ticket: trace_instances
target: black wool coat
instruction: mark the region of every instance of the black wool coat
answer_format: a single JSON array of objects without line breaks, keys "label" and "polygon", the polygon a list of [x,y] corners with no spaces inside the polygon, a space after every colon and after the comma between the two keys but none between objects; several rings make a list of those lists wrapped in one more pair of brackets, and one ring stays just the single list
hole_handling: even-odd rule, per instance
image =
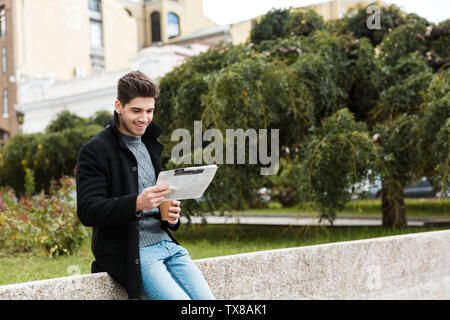
[{"label": "black wool coat", "polygon": [[[138,194],[138,177],[137,162],[134,156],[124,143],[117,128],[118,115],[114,111],[114,118],[110,120],[106,128],[95,136],[79,150],[76,174],[77,200],[77,214],[82,224],[93,228],[91,248],[95,259],[91,267],[92,273],[101,272],[106,272],[126,289],[129,299],[138,299],[141,295],[142,284],[139,255],[139,238],[138,225],[142,212],[136,210],[136,201]],[[161,169],[161,155],[164,146],[156,140],[162,132],[162,128],[152,121],[141,139],[150,153],[157,177]],[[164,229],[175,243],[179,244],[168,229],[175,231],[180,227],[180,221],[175,225],[170,225],[166,222],[162,222]]]}]

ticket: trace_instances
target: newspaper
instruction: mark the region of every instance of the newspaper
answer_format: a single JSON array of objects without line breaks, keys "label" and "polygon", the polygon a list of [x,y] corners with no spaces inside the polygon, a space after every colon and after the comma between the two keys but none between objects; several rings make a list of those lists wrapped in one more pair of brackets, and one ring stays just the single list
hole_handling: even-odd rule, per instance
[{"label": "newspaper", "polygon": [[163,171],[159,173],[156,185],[169,185],[169,189],[173,192],[165,196],[164,200],[174,200],[193,199],[200,198],[211,182],[217,170],[217,165],[207,165],[203,166],[182,168],[173,170]]}]

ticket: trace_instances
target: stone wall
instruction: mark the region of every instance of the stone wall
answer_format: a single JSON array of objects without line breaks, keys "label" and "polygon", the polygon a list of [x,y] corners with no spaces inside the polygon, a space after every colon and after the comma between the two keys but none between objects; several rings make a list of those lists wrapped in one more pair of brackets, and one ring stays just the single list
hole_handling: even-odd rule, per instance
[{"label": "stone wall", "polygon": [[[274,250],[195,260],[195,262],[203,273],[217,299],[450,299],[450,230],[444,230],[403,235],[342,242],[311,246]],[[100,273],[0,286],[0,299],[127,299],[126,292],[105,273]]]}]

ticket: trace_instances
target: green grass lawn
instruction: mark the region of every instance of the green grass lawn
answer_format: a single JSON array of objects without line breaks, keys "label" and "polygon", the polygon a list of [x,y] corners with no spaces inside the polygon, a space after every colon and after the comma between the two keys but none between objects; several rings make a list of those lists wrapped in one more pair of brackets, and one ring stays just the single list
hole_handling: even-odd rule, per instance
[{"label": "green grass lawn", "polygon": [[[414,199],[406,198],[405,202],[407,217],[446,217],[450,218],[450,199],[429,198],[427,199]],[[251,209],[240,211],[227,212],[227,214],[238,215],[249,214],[259,214],[264,215],[281,214],[307,216],[319,216],[320,214],[311,207],[307,205],[289,207],[287,208],[282,208],[280,204],[276,202],[269,203],[269,208],[259,209]],[[375,199],[373,200],[355,200],[348,203],[343,211],[338,213],[337,217],[346,215],[363,216],[382,216],[381,205],[381,199]]]},{"label": "green grass lawn", "polygon": [[[448,227],[430,228],[409,227],[403,230],[379,227],[336,227],[332,228],[320,227],[288,227],[266,226],[230,225],[184,225],[175,234],[178,241],[188,249],[192,258],[197,259],[256,251],[312,245],[385,236],[408,233],[448,229]],[[90,265],[93,260],[93,256],[90,250],[90,241],[85,241],[80,250],[72,256],[63,256],[56,258],[47,258],[42,251],[10,255],[0,254],[0,285],[60,277],[72,275],[71,270],[78,267],[82,275],[90,272]]]},{"label": "green grass lawn", "polygon": [[90,241],[85,241],[79,251],[75,254],[71,256],[62,256],[55,258],[46,257],[44,250],[36,250],[32,252],[9,255],[0,255],[0,285],[23,282],[67,276],[72,275],[73,265],[80,269],[81,274],[90,273],[90,264],[93,260],[93,256],[90,247]]}]

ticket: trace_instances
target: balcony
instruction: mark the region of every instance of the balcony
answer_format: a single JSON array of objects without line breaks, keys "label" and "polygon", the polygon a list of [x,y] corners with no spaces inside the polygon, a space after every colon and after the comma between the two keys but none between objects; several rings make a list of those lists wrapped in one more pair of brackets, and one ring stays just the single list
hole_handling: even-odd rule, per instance
[{"label": "balcony", "polygon": [[90,49],[90,53],[92,72],[95,73],[99,73],[104,71],[104,48],[98,47],[91,47]]}]

